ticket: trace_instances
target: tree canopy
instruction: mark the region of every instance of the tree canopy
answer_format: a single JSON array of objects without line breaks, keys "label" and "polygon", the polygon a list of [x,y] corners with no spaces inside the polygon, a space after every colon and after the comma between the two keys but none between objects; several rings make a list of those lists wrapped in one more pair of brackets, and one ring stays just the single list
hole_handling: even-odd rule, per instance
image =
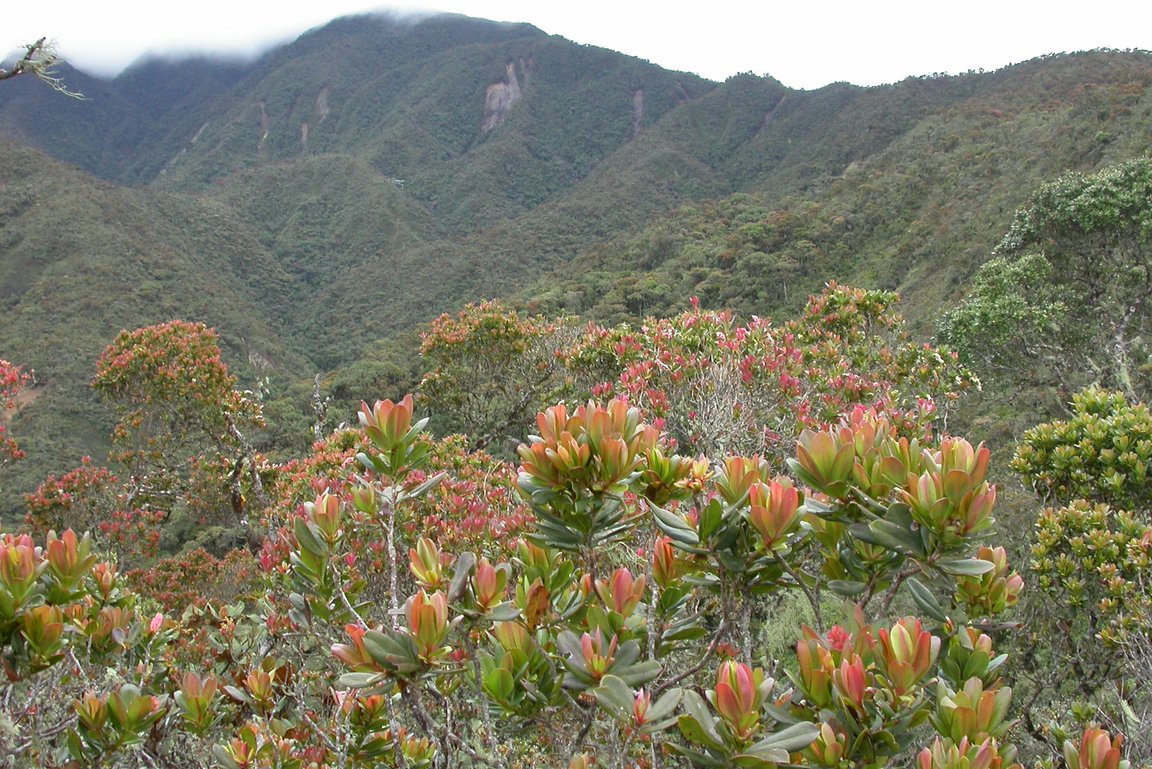
[{"label": "tree canopy", "polygon": [[1152,324],[1152,157],[1146,156],[1088,175],[1073,172],[1039,188],[1016,215],[994,258],[980,269],[965,300],[941,319],[940,337],[970,358],[1011,381],[1038,380],[1053,383],[1065,400],[1082,387],[1094,383],[1119,390],[1133,400],[1152,396],[1152,361],[1148,339]]}]

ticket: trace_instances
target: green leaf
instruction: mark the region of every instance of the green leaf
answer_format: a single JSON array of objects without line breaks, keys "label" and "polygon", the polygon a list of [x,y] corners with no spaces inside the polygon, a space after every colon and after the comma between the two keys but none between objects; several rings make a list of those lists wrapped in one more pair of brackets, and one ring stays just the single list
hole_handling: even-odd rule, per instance
[{"label": "green leaf", "polygon": [[756,755],[761,755],[760,750],[781,750],[786,753],[781,762],[787,762],[787,753],[798,751],[808,747],[819,736],[820,728],[817,724],[809,722],[797,722],[767,737],[753,745],[750,750]]},{"label": "green leaf", "polygon": [[380,474],[384,474],[388,472],[389,466],[383,458],[368,454],[364,452],[359,452],[356,457],[362,466],[369,470],[372,470]]},{"label": "green leaf", "polygon": [[698,516],[699,524],[699,536],[700,540],[705,541],[709,540],[714,532],[718,529],[723,519],[723,507],[718,499],[713,499],[709,503],[699,510]]},{"label": "green leaf", "polygon": [[613,668],[614,672],[626,683],[631,686],[637,686],[648,682],[656,678],[662,670],[660,663],[653,660],[642,662],[621,669]]},{"label": "green leaf", "polygon": [[965,681],[975,676],[982,676],[987,670],[990,659],[988,653],[982,650],[974,650],[969,656],[963,671],[961,681]]},{"label": "green leaf", "polygon": [[682,702],[686,712],[677,720],[677,725],[686,738],[693,742],[715,750],[724,750],[724,744],[720,734],[716,731],[713,719],[702,697],[693,690],[685,690]]},{"label": "green leaf", "polygon": [[832,580],[827,583],[829,589],[838,594],[847,597],[852,597],[857,596],[864,592],[867,587],[867,583],[853,580]]},{"label": "green leaf", "polygon": [[906,581],[913,600],[921,611],[931,618],[939,622],[947,622],[948,617],[932,592],[913,576]]},{"label": "green leaf", "polygon": [[599,686],[593,692],[599,705],[614,718],[621,721],[631,721],[633,705],[635,701],[635,693],[622,679],[615,675],[609,674],[603,677]]},{"label": "green leaf", "polygon": [[511,602],[505,601],[492,608],[485,616],[488,621],[497,622],[509,621],[520,617],[520,610]]},{"label": "green leaf", "polygon": [[511,697],[514,690],[515,682],[511,673],[504,668],[499,667],[492,670],[482,678],[485,688],[493,697],[502,702],[507,702]]},{"label": "green leaf", "polygon": [[374,686],[386,680],[386,676],[381,673],[355,672],[351,672],[341,675],[338,681],[339,686],[350,688],[365,688]]},{"label": "green leaf", "polygon": [[658,529],[675,542],[694,547],[700,544],[700,539],[695,530],[688,525],[688,521],[665,509],[652,504],[652,517]]},{"label": "green leaf", "polygon": [[[922,541],[918,534],[907,527],[885,519],[872,521],[867,527],[873,537],[871,541],[884,547],[899,552],[911,554],[917,557],[924,557]],[[851,527],[851,532],[855,535],[861,534],[862,525],[858,524]]]},{"label": "green leaf", "polygon": [[1008,658],[1008,654],[1000,654],[989,662],[985,672],[987,674],[992,673],[1006,662]]},{"label": "green leaf", "polygon": [[731,758],[735,765],[744,769],[775,769],[780,764],[787,763],[789,756],[787,752],[779,748],[761,748],[757,743],[744,752],[735,755]]},{"label": "green leaf", "polygon": [[995,568],[992,562],[980,559],[968,558],[970,559],[941,560],[936,565],[941,571],[954,576],[979,576]]},{"label": "green leaf", "polygon": [[683,695],[683,690],[677,687],[669,690],[655,702],[650,705],[646,717],[649,723],[663,719],[671,714],[679,704]]},{"label": "green leaf", "polygon": [[294,536],[299,546],[307,552],[317,556],[322,556],[328,553],[328,548],[326,544],[321,541],[316,537],[308,520],[303,518],[297,518],[294,522]]},{"label": "green leaf", "polygon": [[[725,761],[713,757],[709,755],[678,744],[674,742],[665,743],[669,749],[688,758],[691,766],[696,767],[724,767],[728,765]],[[685,716],[681,716],[676,723],[686,738],[692,739],[686,731],[685,719],[692,720]],[[688,728],[693,728],[689,724]],[[692,740],[698,742],[699,740]]]},{"label": "green leaf", "polygon": [[[808,496],[801,507],[804,512],[810,513],[819,516],[827,516],[836,511],[837,508],[822,501]],[[790,468],[795,464],[798,468],[799,465],[795,459],[788,459],[787,461]]]}]

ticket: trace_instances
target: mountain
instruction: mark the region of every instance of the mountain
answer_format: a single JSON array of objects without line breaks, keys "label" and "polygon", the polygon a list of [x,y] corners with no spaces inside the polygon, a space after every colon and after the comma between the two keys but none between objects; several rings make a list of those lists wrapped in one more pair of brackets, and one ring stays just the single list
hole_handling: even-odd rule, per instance
[{"label": "mountain", "polygon": [[[740,75],[718,84],[603,49],[578,45],[528,26],[442,15],[415,21],[375,15],[339,19],[253,61],[145,59],[110,81],[63,70],[63,80],[88,98],[70,100],[31,80],[0,84],[0,89],[0,302],[0,356],[36,368],[41,385],[11,425],[24,440],[38,473],[74,465],[80,453],[97,449],[104,426],[85,388],[99,350],[120,330],[180,316],[220,327],[228,361],[249,385],[267,377],[271,397],[285,397],[313,377],[376,355],[381,343],[466,302],[499,295],[541,310],[621,320],[682,307],[690,296],[746,313],[787,315],[828,278],[902,291],[908,313],[925,335],[1005,230],[1013,211],[1037,185],[1070,169],[1091,170],[1147,151],[1152,105],[1152,55],[1104,51],[1047,57],[993,72],[909,80],[870,89],[839,83],[814,91],[790,90],[771,77]],[[16,490],[28,481],[3,477],[0,487]]]},{"label": "mountain", "polygon": [[101,350],[122,330],[176,318],[202,320],[218,327],[229,364],[249,383],[276,372],[306,372],[306,359],[295,347],[284,322],[293,305],[293,281],[249,229],[226,205],[213,200],[117,187],[6,141],[0,147],[0,356],[35,371],[36,385],[28,391],[34,399],[16,413],[12,428],[30,457],[10,470],[22,483],[0,479],[4,491],[25,489],[35,476],[75,466],[80,457],[104,447],[111,424],[104,409],[95,403],[87,387]]},{"label": "mountain", "polygon": [[[586,250],[581,275],[552,274],[520,294],[544,312],[570,311],[615,321],[640,312],[671,312],[693,294],[709,305],[729,307],[744,313],[792,313],[828,279],[901,291],[905,312],[927,332],[941,309],[950,305],[1008,228],[1013,212],[1035,188],[1071,169],[1089,171],[1149,152],[1151,142],[1144,127],[1152,117],[1152,59],[1145,53],[1091,52],[1042,58],[995,72],[952,77],[914,78],[895,85],[864,89],[840,83],[815,92],[789,94],[766,118],[765,125],[718,155],[728,166],[729,194],[691,202],[651,218],[647,224]],[[739,87],[747,91],[758,79],[742,75],[671,117],[657,129],[667,131],[662,140],[701,161],[714,151],[705,143],[712,134],[683,131],[680,124],[692,110]]]}]

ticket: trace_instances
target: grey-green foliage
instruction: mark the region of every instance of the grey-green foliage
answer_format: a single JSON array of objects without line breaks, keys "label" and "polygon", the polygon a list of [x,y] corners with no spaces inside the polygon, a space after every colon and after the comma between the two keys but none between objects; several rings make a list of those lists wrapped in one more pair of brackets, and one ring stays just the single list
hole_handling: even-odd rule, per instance
[{"label": "grey-green foliage", "polygon": [[962,304],[944,315],[939,325],[939,337],[963,356],[988,370],[1003,374],[1011,373],[1024,364],[1024,357],[1037,359],[1060,348],[1054,343],[1065,326],[1070,311],[1059,287],[1052,283],[1052,266],[1042,254],[1028,254],[1019,258],[997,257],[984,264],[973,278],[968,296]]},{"label": "grey-green foliage", "polygon": [[980,270],[965,301],[942,319],[940,337],[988,369],[1023,381],[1057,384],[1065,395],[1091,382],[1119,389],[1132,398],[1146,397],[1152,384],[1147,337],[1152,323],[1152,157],[1142,157],[1087,175],[1073,172],[1039,188],[1016,215],[994,258]]}]

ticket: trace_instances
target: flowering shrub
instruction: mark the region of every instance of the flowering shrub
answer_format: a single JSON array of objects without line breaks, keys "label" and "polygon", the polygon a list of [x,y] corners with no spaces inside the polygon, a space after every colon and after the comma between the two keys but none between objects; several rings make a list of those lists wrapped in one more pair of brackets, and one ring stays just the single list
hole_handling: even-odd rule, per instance
[{"label": "flowering shrub", "polygon": [[118,478],[107,468],[94,465],[89,457],[84,457],[78,467],[59,476],[49,475],[34,492],[25,496],[27,512],[25,522],[34,532],[41,533],[73,526],[82,530],[90,530],[99,524],[109,511],[117,507]]},{"label": "flowering shrub", "polygon": [[442,429],[469,434],[474,448],[483,448],[509,441],[514,447],[521,427],[538,410],[553,400],[563,397],[571,388],[570,376],[556,354],[574,334],[570,324],[562,320],[552,321],[539,316],[523,317],[497,301],[467,306],[456,315],[442,314],[422,337],[421,354],[427,372],[420,384],[419,391],[430,409],[439,415]]},{"label": "flowering shrub", "polygon": [[[989,452],[958,439],[909,439],[877,413],[859,408],[833,429],[801,433],[790,479],[770,477],[763,461],[733,457],[719,463],[679,456],[635,408],[618,401],[548,409],[537,417],[538,436],[521,448],[519,487],[535,516],[527,539],[485,555],[445,548],[401,524],[448,480],[432,470],[435,451],[407,401],[364,407],[364,438],[323,446],[316,470],[346,475],[285,520],[281,551],[264,551],[262,588],[234,608],[204,604],[175,588],[212,581],[211,556],[193,552],[179,565],[133,576],[133,582],[168,608],[150,619],[133,617],[130,603],[85,603],[91,650],[123,672],[119,682],[81,693],[59,723],[66,745],[44,738],[37,749],[42,766],[64,758],[92,764],[126,754],[167,766],[185,766],[187,750],[211,751],[220,767],[517,765],[516,734],[531,724],[536,760],[587,766],[659,761],[668,766],[883,766],[917,748],[925,723],[938,734],[919,754],[919,766],[1011,766],[1016,752],[1006,740],[1012,690],[1003,684],[991,638],[971,625],[1013,605],[1022,587],[999,549],[975,547],[975,535],[989,531],[994,492],[984,479]],[[810,599],[817,627],[803,629],[787,688],[753,665],[749,627],[769,620],[756,596],[796,591]],[[59,568],[40,567],[30,541],[9,539],[14,553],[0,575],[7,586],[43,573],[46,599],[91,572],[93,595],[121,595],[74,537],[46,549]],[[41,674],[59,664],[64,624],[85,621],[77,610],[28,605],[7,657]],[[852,596],[857,605],[840,625],[828,626],[822,589]],[[1115,755],[1092,731],[1073,750],[1106,767]],[[356,541],[375,531],[380,569],[362,572]],[[898,592],[923,616],[888,615]],[[356,467],[334,458],[356,448]],[[176,623],[166,617],[182,603],[191,603]]]},{"label": "flowering shrub", "polygon": [[802,429],[827,427],[857,403],[884,410],[912,435],[920,435],[940,415],[936,412],[974,381],[950,352],[907,342],[901,331],[902,318],[892,310],[896,295],[831,285],[820,295],[811,298],[802,319],[778,325],[757,317],[739,325],[731,314],[693,309],[675,318],[647,320],[640,329],[590,327],[582,340],[564,354],[570,368],[607,376],[592,387],[594,396],[615,395],[641,407],[679,441],[683,449],[708,455],[770,453],[783,460]]},{"label": "flowering shrub", "polygon": [[[120,450],[114,457],[127,468],[124,509],[161,512],[165,519],[180,502],[194,508],[189,484],[193,471],[215,470],[216,481],[212,486],[229,490],[232,524],[243,527],[248,518],[248,495],[263,497],[261,473],[263,463],[250,444],[246,431],[263,424],[259,404],[235,388],[236,381],[222,361],[215,331],[202,324],[175,321],[123,332],[103,351],[91,387],[114,405],[118,419],[112,438]],[[225,461],[203,460],[204,455]]]},{"label": "flowering shrub", "polygon": [[[1002,679],[1007,657],[994,651],[995,619],[1016,604],[1024,587],[1003,549],[984,543],[995,531],[996,488],[987,481],[990,450],[931,430],[932,407],[911,404],[909,393],[933,375],[873,380],[877,388],[806,371],[836,346],[884,369],[889,349],[871,342],[886,325],[883,298],[833,288],[816,306],[826,339],[783,357],[810,405],[771,460],[764,455],[686,456],[637,402],[660,408],[646,387],[637,398],[552,405],[536,414],[534,434],[518,447],[516,470],[454,438],[433,441],[411,398],[362,405],[359,427],[316,444],[313,455],[256,477],[269,482],[258,557],[240,550],[223,561],[196,549],[131,576],[132,591],[109,564],[97,564],[88,538],[51,534],[41,549],[28,537],[5,535],[0,556],[0,652],[8,678],[0,694],[13,729],[0,732],[1,747],[40,766],[115,764],[182,767],[212,762],[227,769],[500,766],[879,767],[915,761],[922,767],[1018,767],[1009,731],[1013,690]],[[787,596],[808,604],[812,627],[796,627],[795,655],[770,668],[757,642]],[[1120,765],[1120,740],[1093,729],[1063,751],[1092,769]],[[678,350],[712,349],[727,319],[684,316]],[[777,330],[752,325],[733,336],[776,338]],[[685,380],[654,370],[652,382],[672,389]],[[42,508],[56,511],[65,500],[46,492]]]},{"label": "flowering shrub", "polygon": [[[161,614],[150,617],[141,611],[136,596],[126,589],[114,565],[96,560],[90,539],[67,530],[60,535],[50,532],[41,546],[28,535],[0,534],[0,664],[4,672],[3,695],[6,728],[0,735],[0,752],[7,756],[21,756],[32,766],[59,766],[69,754],[80,761],[95,761],[139,742],[161,704],[150,695],[142,699],[138,688],[126,681],[104,696],[77,687],[105,685],[106,670],[135,671],[136,678],[150,678],[156,670],[154,661],[174,635]],[[52,740],[66,733],[66,746]]]},{"label": "flowering shrub", "polygon": [[178,616],[193,606],[202,607],[210,602],[220,605],[230,605],[253,594],[259,588],[258,565],[252,554],[244,550],[233,550],[221,558],[217,558],[200,547],[177,555],[159,559],[146,568],[128,570],[124,575],[127,585],[140,596],[159,605],[165,614]]},{"label": "flowering shrub", "polygon": [[15,408],[15,396],[24,386],[30,378],[28,374],[4,359],[0,359],[0,467],[23,457],[23,453],[16,441],[7,434],[6,424],[9,418],[9,411]]}]

